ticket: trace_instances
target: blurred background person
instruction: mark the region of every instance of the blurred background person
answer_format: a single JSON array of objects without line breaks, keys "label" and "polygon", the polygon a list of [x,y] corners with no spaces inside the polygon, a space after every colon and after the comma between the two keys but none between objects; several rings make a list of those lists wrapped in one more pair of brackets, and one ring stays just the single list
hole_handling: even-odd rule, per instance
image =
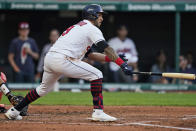
[{"label": "blurred background person", "polygon": [[[164,51],[165,50],[161,50],[157,52],[156,57],[156,62],[153,66],[152,64],[151,72],[160,72],[158,73],[165,72],[170,72],[170,68],[167,64],[167,60],[166,55]],[[151,81],[154,83],[168,84],[169,83],[168,79],[164,78],[165,77],[155,76],[151,76]]]},{"label": "blurred background person", "polygon": [[[118,55],[120,54],[124,54],[128,60],[128,62],[127,60],[128,65],[133,67],[134,71],[138,71],[137,63],[138,61],[138,53],[136,49],[135,44],[131,39],[127,37],[128,33],[128,30],[126,26],[124,25],[120,25],[117,29],[117,36],[113,38],[111,38],[108,42],[108,44],[116,51]],[[113,81],[116,82],[128,82],[126,83],[132,82],[136,82],[138,80],[138,76],[134,75],[133,76],[133,77],[128,76],[124,75],[121,69],[116,64],[111,62],[110,64],[109,62],[109,67],[112,73],[111,77],[113,77]]]},{"label": "blurred background person", "polygon": [[[192,67],[188,67],[189,64],[188,59],[185,55],[181,55],[179,58],[179,61],[180,73],[187,73],[196,74],[196,69]],[[196,81],[194,80],[186,80],[180,79],[180,83],[183,84],[191,84],[196,83]]]},{"label": "blurred background person", "polygon": [[12,40],[9,48],[8,59],[14,71],[14,78],[15,82],[21,82],[19,83],[28,82],[33,82],[34,80],[34,74],[35,72],[34,65],[35,67],[33,59],[38,60],[39,57],[37,44],[35,40],[34,39],[29,37],[30,30],[29,27],[29,23],[25,22],[22,22],[19,24],[18,33],[20,35]]},{"label": "blurred background person", "polygon": [[189,50],[186,54],[186,59],[187,57],[188,63],[187,68],[189,69],[193,67],[194,61],[194,57],[192,52],[190,51]]},{"label": "blurred background person", "polygon": [[59,31],[56,29],[52,29],[49,34],[49,43],[45,44],[45,45],[42,50],[40,58],[38,64],[37,69],[37,73],[35,79],[36,82],[40,82],[41,80],[42,72],[43,74],[44,59],[49,50],[59,37]]}]

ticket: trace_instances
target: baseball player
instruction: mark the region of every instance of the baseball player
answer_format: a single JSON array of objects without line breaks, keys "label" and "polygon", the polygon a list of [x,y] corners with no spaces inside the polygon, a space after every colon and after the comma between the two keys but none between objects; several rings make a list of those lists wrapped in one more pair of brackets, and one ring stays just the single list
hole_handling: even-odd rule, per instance
[{"label": "baseball player", "polygon": [[[102,72],[87,63],[82,61],[85,54],[91,59],[102,62],[105,61],[110,62],[110,61],[114,62],[121,67],[125,74],[130,75],[132,74],[132,68],[128,66],[126,62],[124,62],[106,42],[104,38],[102,33],[99,28],[103,20],[103,16],[104,12],[101,6],[96,4],[91,5],[87,5],[82,11],[83,21],[70,27],[65,31],[62,34],[55,43],[50,49],[45,58],[44,63],[44,71],[43,75],[42,82],[37,88],[30,91],[25,97],[22,102],[21,102],[16,106],[10,108],[4,115],[9,119],[22,119],[22,116],[19,115],[20,111],[27,105],[39,98],[45,95],[53,89],[55,83],[59,78],[62,75],[73,78],[77,78],[87,80],[91,82],[91,92],[93,99],[93,105],[94,107],[92,115],[92,120],[97,121],[115,121],[118,119],[103,112],[104,107],[103,107],[102,84],[102,79],[103,77]],[[99,52],[103,52],[106,54],[91,52],[90,48],[93,44]]]}]

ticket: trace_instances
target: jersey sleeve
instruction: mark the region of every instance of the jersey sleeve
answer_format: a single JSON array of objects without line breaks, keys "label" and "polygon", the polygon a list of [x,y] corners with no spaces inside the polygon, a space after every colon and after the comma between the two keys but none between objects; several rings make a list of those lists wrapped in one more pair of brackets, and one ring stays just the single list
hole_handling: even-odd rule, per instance
[{"label": "jersey sleeve", "polygon": [[93,44],[97,45],[96,44],[101,41],[105,41],[105,39],[101,31],[99,31],[101,30],[96,27],[92,28],[89,32],[89,38],[93,43]]}]

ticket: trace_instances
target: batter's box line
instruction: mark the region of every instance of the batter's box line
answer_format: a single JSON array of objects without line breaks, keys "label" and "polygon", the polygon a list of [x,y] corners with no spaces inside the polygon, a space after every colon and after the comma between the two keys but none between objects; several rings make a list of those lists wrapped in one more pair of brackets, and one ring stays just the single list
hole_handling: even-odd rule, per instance
[{"label": "batter's box line", "polygon": [[[196,131],[196,129],[192,128],[190,128],[177,127],[169,126],[160,125],[152,124],[148,124],[136,122],[134,123],[127,123],[117,124],[119,123],[114,124],[110,123],[112,124],[102,123],[103,124],[95,123],[67,123],[51,122],[46,123],[49,124],[59,124],[74,125],[82,125],[97,126],[108,126],[106,125],[111,126],[130,126],[132,125],[137,126],[141,126],[156,127],[163,128],[172,129],[185,130],[192,131]],[[26,124],[31,123],[35,123],[44,124],[44,122],[26,122],[22,121],[18,123],[28,123]]]},{"label": "batter's box line", "polygon": [[136,125],[141,126],[155,127],[163,128],[172,129],[185,130],[192,131],[196,131],[196,129],[194,128],[186,128],[180,127],[168,126],[160,125],[152,124],[138,123],[126,123],[126,124],[138,126]]},{"label": "batter's box line", "polygon": [[[156,122],[157,123],[161,121],[140,121],[138,122],[134,122],[137,123],[155,123]],[[130,123],[126,123],[124,124],[128,124]]]}]

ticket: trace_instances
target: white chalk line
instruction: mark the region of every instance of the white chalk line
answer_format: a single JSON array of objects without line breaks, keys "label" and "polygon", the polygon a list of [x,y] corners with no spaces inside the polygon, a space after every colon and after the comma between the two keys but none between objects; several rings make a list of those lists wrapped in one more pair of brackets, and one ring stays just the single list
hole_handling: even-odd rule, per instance
[{"label": "white chalk line", "polygon": [[[180,127],[168,126],[160,125],[152,124],[138,123],[129,123],[130,125],[134,125],[143,126],[156,127],[165,128],[172,129],[185,130],[196,131],[196,128],[186,128]],[[128,124],[128,123],[127,122],[127,124]]]},{"label": "white chalk line", "polygon": [[[131,123],[119,123],[105,122],[99,123],[95,122],[87,123],[73,123],[59,122],[45,121],[47,122],[39,121],[12,121],[13,123],[17,123],[32,124],[58,124],[73,125],[86,125],[93,126],[91,125],[98,126],[108,126],[106,125],[113,126],[129,126],[133,124]],[[158,121],[142,121],[139,123],[156,122],[160,122]],[[5,121],[5,123],[9,123],[11,121],[9,120],[10,121]]]},{"label": "white chalk line", "polygon": [[187,120],[196,119],[196,115],[184,115],[184,117],[180,119],[184,120]]},{"label": "white chalk line", "polygon": [[[146,123],[151,123],[151,122],[155,123],[156,122],[161,122],[159,121],[142,121],[138,122],[124,123],[112,123],[108,122],[100,123],[74,123],[58,122],[49,122],[45,121],[47,122],[31,121],[13,121],[14,123],[35,124],[58,124],[73,125],[80,125],[95,126],[129,126],[133,125],[138,126],[142,126],[157,127],[161,128],[174,129],[183,130],[196,131],[196,128],[187,128],[181,127],[169,126],[154,124],[148,124]],[[6,121],[6,123],[9,122],[11,121]]]},{"label": "white chalk line", "polygon": [[196,115],[183,115],[186,117],[196,117]]},{"label": "white chalk line", "polygon": [[196,119],[196,117],[187,117],[183,118],[180,119],[184,120],[187,120]]},{"label": "white chalk line", "polygon": [[21,121],[21,123],[32,124],[36,124],[34,123],[39,124],[59,124],[74,125],[80,125],[95,126],[129,126],[133,125],[138,126],[142,126],[157,127],[161,128],[174,129],[183,130],[196,131],[196,128],[185,128],[181,127],[167,126],[161,125],[151,124],[147,124],[144,122],[158,122],[156,121],[142,121],[142,124],[141,122],[127,123],[118,123],[120,124],[116,123],[117,124],[113,123],[106,123],[106,122],[102,124],[100,123],[67,123],[63,122],[65,123],[59,122],[34,122],[26,121],[28,122]]}]

